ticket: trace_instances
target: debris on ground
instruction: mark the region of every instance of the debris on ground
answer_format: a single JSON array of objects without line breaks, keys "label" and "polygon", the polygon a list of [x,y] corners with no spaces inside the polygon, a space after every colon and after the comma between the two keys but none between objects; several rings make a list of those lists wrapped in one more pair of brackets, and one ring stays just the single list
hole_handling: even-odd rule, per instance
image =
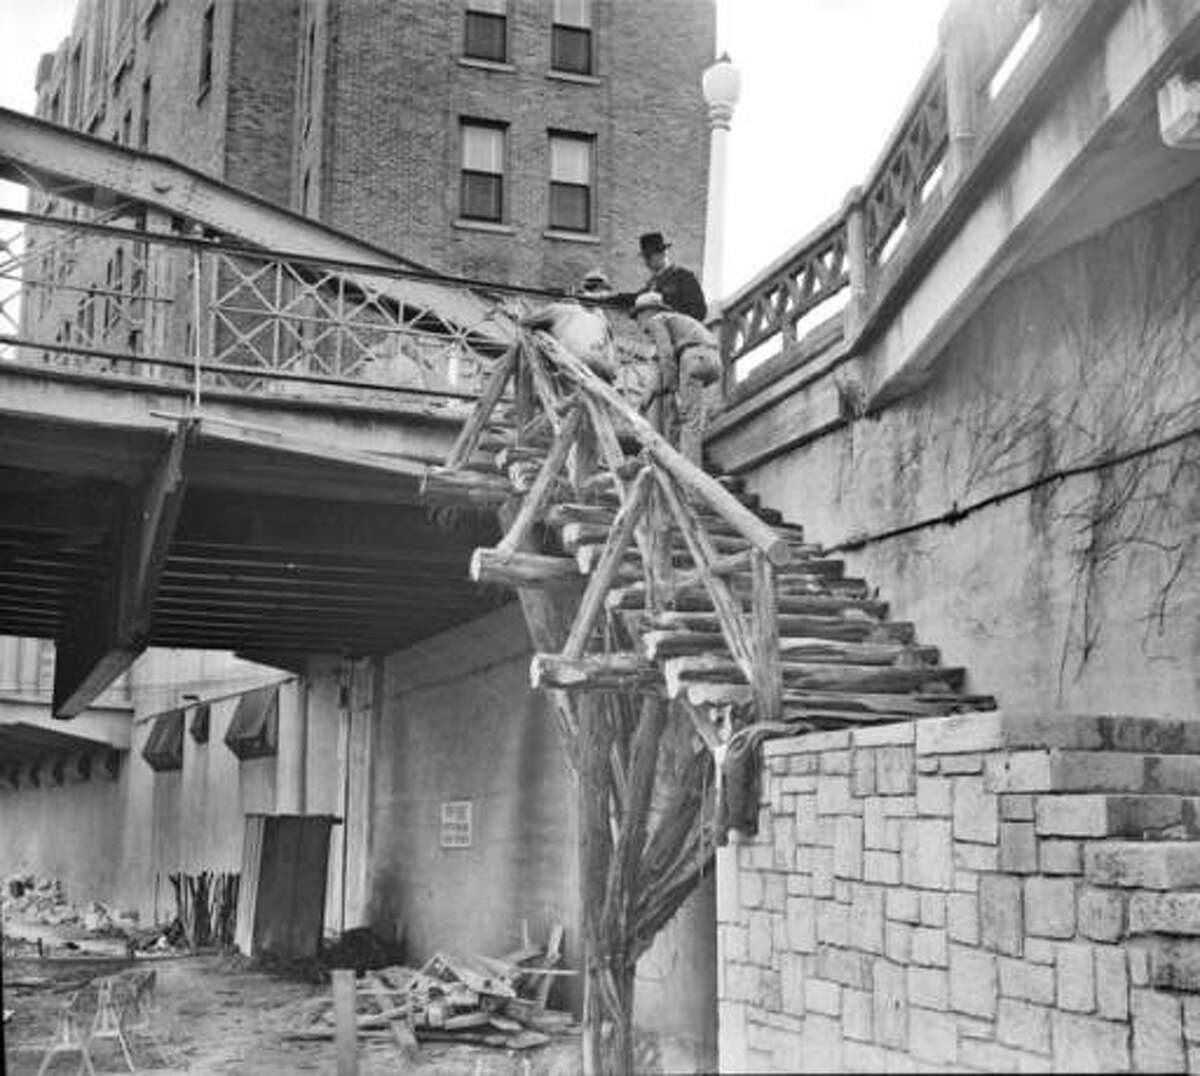
[{"label": "debris on ground", "polygon": [[[366,971],[356,986],[358,1039],[392,1041],[406,1058],[422,1043],[458,1043],[523,1051],[549,1043],[552,1035],[569,1033],[575,1028],[572,1015],[545,1008],[552,977],[573,974],[555,969],[561,957],[562,928],[556,927],[546,948],[527,946],[502,958],[438,952],[419,969],[397,964]],[[292,1041],[332,1040],[335,1033],[332,994],[304,999],[279,1014],[284,1039]]]},{"label": "debris on ground", "polygon": [[122,936],[138,926],[138,914],[134,912],[117,911],[95,900],[78,906],[70,903],[62,882],[58,879],[38,879],[30,873],[9,878],[0,893],[0,909],[6,919],[21,918],[31,923],[50,926],[78,925],[89,934],[104,936]]}]

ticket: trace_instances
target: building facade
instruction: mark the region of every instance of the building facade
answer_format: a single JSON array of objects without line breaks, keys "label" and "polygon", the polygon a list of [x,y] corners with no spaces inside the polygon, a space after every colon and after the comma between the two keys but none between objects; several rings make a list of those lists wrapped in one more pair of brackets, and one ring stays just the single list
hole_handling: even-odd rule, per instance
[{"label": "building facade", "polygon": [[656,229],[672,238],[680,262],[701,265],[708,135],[699,77],[714,56],[715,6],[710,0],[461,0],[378,0],[81,0],[71,35],[40,64],[37,114],[87,133],[178,160],[283,206],[299,211],[440,271],[538,287],[568,286],[598,263],[622,286],[635,287],[645,275],[637,255],[637,236]]}]

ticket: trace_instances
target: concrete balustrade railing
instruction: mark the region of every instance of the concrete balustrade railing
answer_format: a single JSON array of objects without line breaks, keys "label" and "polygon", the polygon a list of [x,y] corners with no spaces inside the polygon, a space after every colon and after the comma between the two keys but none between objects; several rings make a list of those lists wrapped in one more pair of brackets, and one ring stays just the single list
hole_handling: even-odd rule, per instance
[{"label": "concrete balustrade railing", "polygon": [[838,346],[851,351],[896,308],[904,292],[934,256],[966,204],[986,187],[988,176],[1027,116],[1041,101],[1054,64],[1082,36],[1103,26],[1120,5],[1094,5],[1085,0],[1012,0],[991,5],[954,0],[939,28],[940,43],[885,147],[862,185],[851,189],[840,209],[720,304],[720,329],[726,370],[725,397],[729,403],[743,400],[784,372]]}]

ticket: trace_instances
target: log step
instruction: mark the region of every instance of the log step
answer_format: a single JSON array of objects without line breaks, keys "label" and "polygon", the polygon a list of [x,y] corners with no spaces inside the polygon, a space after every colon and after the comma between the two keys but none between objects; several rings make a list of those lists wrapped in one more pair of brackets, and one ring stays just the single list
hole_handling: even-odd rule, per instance
[{"label": "log step", "polygon": [[946,716],[966,712],[996,709],[996,701],[993,696],[944,693],[927,694],[917,693],[854,693],[848,694],[806,691],[785,691],[783,695],[784,712],[799,717],[827,714],[849,718],[908,720],[915,718]]},{"label": "log step", "polygon": [[[783,595],[778,598],[777,605],[780,614],[837,616],[855,613],[882,620],[887,614],[887,603],[879,600],[830,593],[826,594]],[[679,589],[673,596],[674,611],[679,612],[697,612],[712,615],[713,609],[711,599],[703,586],[697,585]],[[641,582],[612,590],[607,603],[610,609],[643,609],[645,604],[645,587]],[[740,600],[743,610],[749,609],[751,603],[749,595],[737,590],[733,593],[736,600]]]},{"label": "log step", "polygon": [[[608,539],[612,523],[593,523],[573,522],[560,526],[561,541],[565,550],[572,552],[591,546],[603,546]],[[793,559],[789,567],[802,559],[806,564],[814,560],[813,571],[826,571],[830,574],[839,574],[843,563],[840,559],[820,557],[820,548],[795,539],[790,535],[782,535],[787,541]],[[706,525],[707,535],[716,552],[723,554],[751,549],[752,543],[728,526],[723,530],[719,531]],[[681,548],[686,548],[683,536],[674,530],[674,543]]]},{"label": "log step", "polygon": [[[827,616],[781,615],[778,619],[779,630],[782,636],[804,636],[853,642],[885,642],[910,643],[915,640],[915,630],[912,622],[878,621],[857,614],[849,617]],[[666,612],[647,619],[638,626],[639,630],[686,631],[719,635],[720,625],[716,615],[699,613]]]},{"label": "log step", "polygon": [[[798,636],[783,636],[779,641],[781,653],[785,660],[848,663],[868,665],[936,665],[940,657],[937,647],[874,642],[844,641]],[[725,639],[721,633],[651,630],[642,635],[643,650],[652,661],[688,655],[728,656]]]},{"label": "log step", "polygon": [[[554,504],[546,514],[545,521],[552,526],[561,527],[574,523],[599,525],[608,528],[615,518],[615,508],[609,504],[583,504],[571,502]],[[693,505],[710,535],[735,535],[739,533],[723,518],[701,505]],[[804,527],[792,524],[772,524],[780,534],[791,541],[799,543],[803,542]]]},{"label": "log step", "polygon": [[[921,666],[873,666],[844,663],[796,661],[785,659],[780,662],[784,688],[814,691],[881,693],[919,691],[930,693],[941,689],[957,692],[965,679],[965,670],[959,667]],[[739,666],[729,658],[709,656],[671,658],[662,663],[669,697],[679,696],[684,683],[694,681],[744,683],[745,679]]]},{"label": "log step", "polygon": [[558,688],[570,690],[643,690],[659,688],[661,684],[661,675],[658,667],[639,654],[630,652],[607,652],[586,655],[573,659],[559,654],[537,653],[531,660],[530,681],[533,688]]}]

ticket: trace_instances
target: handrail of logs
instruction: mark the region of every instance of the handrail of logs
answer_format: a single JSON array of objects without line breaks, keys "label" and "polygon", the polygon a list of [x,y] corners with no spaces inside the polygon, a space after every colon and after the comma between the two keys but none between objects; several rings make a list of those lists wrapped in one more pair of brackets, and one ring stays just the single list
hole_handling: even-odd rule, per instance
[{"label": "handrail of logs", "polygon": [[[640,585],[647,611],[660,612],[679,581],[691,579],[708,590],[725,643],[764,720],[775,720],[783,704],[774,569],[787,564],[792,552],[789,540],[756,516],[719,482],[684,457],[612,386],[544,331],[524,332],[497,362],[487,385],[442,468],[428,472],[422,490],[428,502],[463,500],[468,490],[470,503],[499,503],[500,484],[469,466],[504,399],[505,421],[516,428],[516,444],[506,449],[510,477],[523,497],[496,547],[476,550],[470,565],[473,580],[519,588],[552,587],[586,573],[587,583],[561,654],[537,654],[530,669],[533,686],[554,689],[646,687],[665,683],[654,663],[622,650],[588,654],[602,624],[614,611],[608,596],[615,586]],[[545,520],[565,491],[575,500],[595,496],[618,501],[600,556],[588,562],[537,551],[531,541],[534,526]],[[674,570],[672,535],[679,534],[692,567]],[[735,594],[729,577],[731,570],[749,571],[750,595]],[[722,549],[708,532],[711,524],[720,525]],[[729,555],[730,536],[745,546]],[[633,456],[622,445],[636,444]]]}]

